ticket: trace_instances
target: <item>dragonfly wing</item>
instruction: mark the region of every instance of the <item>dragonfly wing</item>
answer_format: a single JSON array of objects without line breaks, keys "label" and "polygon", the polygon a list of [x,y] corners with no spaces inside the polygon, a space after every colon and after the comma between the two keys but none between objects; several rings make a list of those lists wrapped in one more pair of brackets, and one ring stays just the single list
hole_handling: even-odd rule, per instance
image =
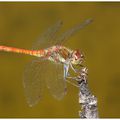
[{"label": "dragonfly wing", "polygon": [[44,84],[45,77],[44,79],[44,72],[41,71],[45,71],[46,68],[45,67],[44,61],[40,60],[34,60],[28,64],[25,69],[24,76],[24,81],[23,81],[24,83],[25,95],[28,103],[31,107],[38,103],[38,102],[42,96],[43,92]]},{"label": "dragonfly wing", "polygon": [[56,64],[51,62],[49,62],[49,64],[47,64],[48,71],[47,69],[48,73],[48,76],[46,80],[47,86],[51,93],[55,98],[59,100],[63,98],[66,93],[66,82],[64,78],[64,66],[61,64]]},{"label": "dragonfly wing", "polygon": [[87,19],[87,20],[80,24],[75,26],[62,34],[62,35],[59,36],[61,37],[57,37],[57,34],[56,34],[61,27],[62,26],[62,22],[61,20],[57,22],[49,28],[47,30],[44,34],[43,32],[43,36],[42,34],[41,37],[33,44],[32,49],[38,50],[41,49],[50,47],[57,44],[60,45],[58,44],[63,44],[66,40],[77,32],[81,29],[84,28],[84,27],[92,22],[92,19]]},{"label": "dragonfly wing", "polygon": [[42,97],[45,85],[45,81],[44,83],[45,80],[47,84],[47,86],[54,97],[58,99],[62,99],[63,97],[66,93],[66,83],[64,79],[64,72],[63,65],[59,64],[56,64],[47,60],[44,60],[39,58],[35,60],[34,60],[27,65],[24,74],[24,83],[25,95],[28,103],[31,107],[37,104],[41,98]]},{"label": "dragonfly wing", "polygon": [[87,19],[87,20],[80,24],[75,26],[64,33],[58,38],[57,39],[56,44],[63,44],[67,39],[68,41],[69,36],[70,37],[83,28],[87,25],[91,23],[92,21],[92,19]]},{"label": "dragonfly wing", "polygon": [[39,40],[36,41],[33,45],[32,49],[38,50],[41,49],[50,47],[54,45],[55,44],[55,40],[54,42],[55,38],[57,32],[60,28],[62,24],[62,21],[61,20],[59,21],[53,25],[49,28],[48,28],[46,32],[44,33],[43,34],[39,39]]}]

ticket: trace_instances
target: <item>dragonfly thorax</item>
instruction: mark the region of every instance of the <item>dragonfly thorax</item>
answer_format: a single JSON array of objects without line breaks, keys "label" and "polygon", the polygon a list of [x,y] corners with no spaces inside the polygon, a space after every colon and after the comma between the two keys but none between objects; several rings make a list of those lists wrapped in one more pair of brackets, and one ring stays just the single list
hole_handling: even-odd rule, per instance
[{"label": "dragonfly thorax", "polygon": [[71,63],[75,65],[80,64],[83,62],[84,57],[82,53],[78,50],[74,50],[71,56]]},{"label": "dragonfly thorax", "polygon": [[47,49],[46,48],[46,52],[47,54],[45,55],[49,57],[47,58],[51,61],[59,63],[65,63],[67,57],[68,59],[68,57],[65,53],[65,51],[69,52],[68,51],[65,47],[57,45],[55,46],[53,46]]},{"label": "dragonfly thorax", "polygon": [[46,52],[49,60],[54,62],[61,63],[65,63],[72,62],[70,63],[74,65],[81,64],[82,63],[84,55],[83,57],[83,54],[78,50],[74,50],[74,51],[70,49],[63,46],[60,46],[56,45],[58,46],[53,46],[47,49]]}]

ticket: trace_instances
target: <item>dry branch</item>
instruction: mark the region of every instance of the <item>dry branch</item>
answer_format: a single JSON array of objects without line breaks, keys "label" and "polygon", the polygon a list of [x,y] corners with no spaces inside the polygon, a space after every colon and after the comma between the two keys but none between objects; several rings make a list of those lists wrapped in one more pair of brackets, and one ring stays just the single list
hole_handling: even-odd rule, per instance
[{"label": "dry branch", "polygon": [[97,98],[93,95],[88,87],[88,79],[87,81],[88,72],[87,74],[88,70],[86,67],[82,67],[77,77],[75,78],[78,83],[79,89],[79,103],[81,106],[81,111],[79,111],[79,114],[80,118],[98,118],[98,113],[97,102]]}]

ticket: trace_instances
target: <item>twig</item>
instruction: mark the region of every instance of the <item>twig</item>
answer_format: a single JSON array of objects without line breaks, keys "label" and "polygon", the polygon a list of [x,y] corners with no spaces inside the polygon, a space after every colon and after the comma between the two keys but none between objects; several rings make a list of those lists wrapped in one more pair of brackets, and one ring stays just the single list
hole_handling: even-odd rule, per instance
[{"label": "twig", "polygon": [[76,81],[78,82],[79,88],[79,103],[81,106],[81,111],[79,111],[79,114],[80,118],[98,118],[98,112],[97,103],[97,99],[91,92],[88,87],[87,78],[87,74],[88,76],[87,71],[89,70],[85,67],[83,67],[80,71],[79,75],[76,77]]}]

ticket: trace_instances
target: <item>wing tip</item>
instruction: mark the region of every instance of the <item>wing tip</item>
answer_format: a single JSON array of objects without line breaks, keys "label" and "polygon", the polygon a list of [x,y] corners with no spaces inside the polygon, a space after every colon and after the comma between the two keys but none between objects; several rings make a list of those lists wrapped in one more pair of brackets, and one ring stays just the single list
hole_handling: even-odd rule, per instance
[{"label": "wing tip", "polygon": [[33,107],[37,104],[39,100],[32,102],[28,100],[27,101],[29,107]]},{"label": "wing tip", "polygon": [[90,18],[85,21],[87,24],[88,24],[92,22],[93,22],[93,18]]}]

